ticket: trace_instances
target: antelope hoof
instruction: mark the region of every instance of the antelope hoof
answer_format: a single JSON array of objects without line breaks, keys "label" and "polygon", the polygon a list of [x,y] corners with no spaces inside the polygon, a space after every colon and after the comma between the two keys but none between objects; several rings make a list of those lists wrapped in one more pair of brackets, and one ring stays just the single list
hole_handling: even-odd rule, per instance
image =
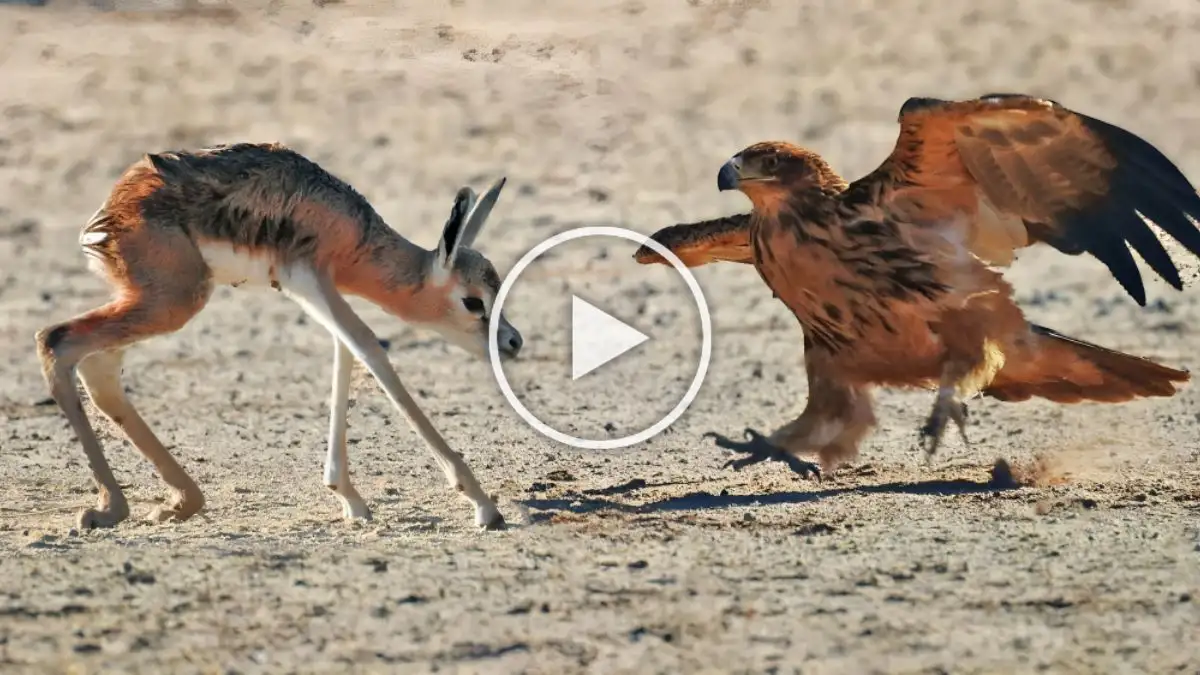
[{"label": "antelope hoof", "polygon": [[373,517],[372,513],[365,503],[354,504],[346,503],[343,506],[343,516],[344,520],[354,523],[367,523],[372,521]]},{"label": "antelope hoof", "polygon": [[111,528],[126,519],[129,515],[128,507],[114,507],[110,506],[107,510],[90,508],[82,510],[77,518],[78,527],[81,531],[100,528]]},{"label": "antelope hoof", "polygon": [[349,522],[365,523],[373,520],[372,512],[365,502],[352,487],[339,490],[337,486],[327,486],[338,498],[341,504],[343,519]]},{"label": "antelope hoof", "polygon": [[476,524],[482,531],[502,531],[508,529],[505,520],[494,506],[489,509],[477,509]]},{"label": "antelope hoof", "polygon": [[159,524],[171,521],[181,522],[187,520],[197,513],[203,507],[203,498],[194,502],[182,499],[176,499],[171,504],[157,507],[151,510],[147,517],[150,522]]}]

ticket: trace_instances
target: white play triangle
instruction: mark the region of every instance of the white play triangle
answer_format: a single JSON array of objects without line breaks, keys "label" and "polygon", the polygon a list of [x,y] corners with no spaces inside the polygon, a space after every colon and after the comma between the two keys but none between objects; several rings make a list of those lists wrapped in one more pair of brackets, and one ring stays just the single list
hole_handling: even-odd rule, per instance
[{"label": "white play triangle", "polygon": [[572,295],[571,341],[572,381],[581,377],[648,340],[648,336],[578,297]]}]

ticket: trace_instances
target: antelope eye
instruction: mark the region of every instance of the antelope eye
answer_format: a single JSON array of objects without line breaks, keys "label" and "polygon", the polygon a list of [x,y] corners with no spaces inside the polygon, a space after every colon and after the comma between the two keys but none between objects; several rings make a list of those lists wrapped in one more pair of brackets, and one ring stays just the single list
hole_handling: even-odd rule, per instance
[{"label": "antelope eye", "polygon": [[462,299],[463,306],[471,313],[480,314],[485,311],[485,305],[481,298],[473,297],[466,297]]}]

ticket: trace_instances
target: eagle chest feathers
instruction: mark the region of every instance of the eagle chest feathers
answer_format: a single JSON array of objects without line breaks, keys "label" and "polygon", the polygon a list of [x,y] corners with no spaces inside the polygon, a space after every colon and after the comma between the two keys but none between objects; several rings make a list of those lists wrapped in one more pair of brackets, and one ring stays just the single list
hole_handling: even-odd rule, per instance
[{"label": "eagle chest feathers", "polygon": [[886,218],[871,218],[858,214],[803,215],[784,208],[774,216],[755,215],[750,226],[755,266],[775,295],[791,310],[805,330],[807,340],[832,352],[855,351],[864,343],[904,345],[908,349],[933,346],[912,343],[933,341],[930,323],[937,318],[935,301],[949,290],[941,270],[931,255],[918,249],[904,236],[898,224]]}]

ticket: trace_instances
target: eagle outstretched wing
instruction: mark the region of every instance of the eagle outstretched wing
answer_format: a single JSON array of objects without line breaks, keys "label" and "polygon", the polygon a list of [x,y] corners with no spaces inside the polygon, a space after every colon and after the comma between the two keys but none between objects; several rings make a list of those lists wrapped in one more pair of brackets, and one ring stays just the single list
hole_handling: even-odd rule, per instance
[{"label": "eagle outstretched wing", "polygon": [[[749,234],[750,213],[744,213],[701,222],[671,225],[655,232],[650,238],[665,246],[678,256],[687,267],[694,267],[718,261],[724,261],[753,264],[753,254]],[[664,258],[648,246],[642,244],[634,254],[635,260],[642,264],[668,264]]]},{"label": "eagle outstretched wing", "polygon": [[901,221],[962,228],[968,248],[983,261],[999,266],[1011,263],[1015,250],[1041,241],[1071,256],[1087,252],[1103,262],[1126,291],[1142,306],[1147,302],[1143,282],[1129,247],[1137,251],[1149,266],[1175,289],[1183,289],[1179,271],[1146,220],[1150,220],[1194,254],[1200,255],[1200,196],[1179,169],[1150,143],[1123,129],[1068,109],[1055,102],[1017,94],[992,94],[963,102],[911,97],[898,114],[901,130],[893,152],[878,169],[854,182],[842,195],[843,203],[870,202]]}]

